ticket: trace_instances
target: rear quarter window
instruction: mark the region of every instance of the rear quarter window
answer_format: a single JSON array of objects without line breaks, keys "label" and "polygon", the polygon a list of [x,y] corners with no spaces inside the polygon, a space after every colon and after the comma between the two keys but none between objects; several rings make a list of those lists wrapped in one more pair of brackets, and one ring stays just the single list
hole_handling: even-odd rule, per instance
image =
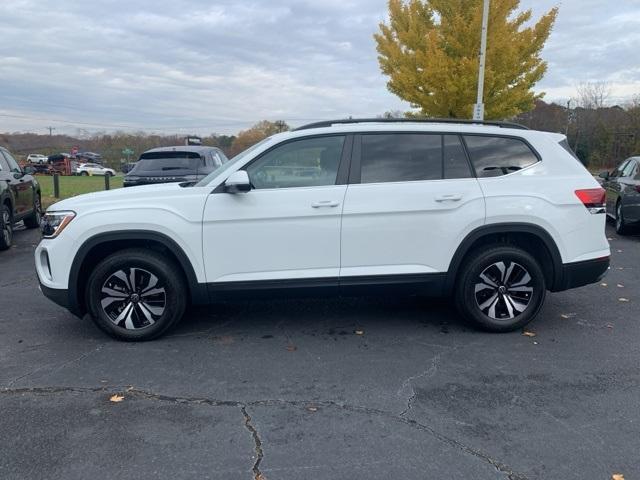
[{"label": "rear quarter window", "polygon": [[477,177],[481,178],[486,177],[495,177],[510,174],[532,165],[539,161],[538,157],[526,143],[520,139],[494,136],[472,135],[465,135],[464,138],[473,166],[476,172]]}]

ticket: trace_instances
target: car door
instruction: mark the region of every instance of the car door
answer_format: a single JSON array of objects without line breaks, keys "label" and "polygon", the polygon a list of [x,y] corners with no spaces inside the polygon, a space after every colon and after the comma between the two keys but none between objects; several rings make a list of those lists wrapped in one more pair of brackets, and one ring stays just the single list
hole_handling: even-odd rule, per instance
[{"label": "car door", "polygon": [[24,216],[32,211],[34,202],[32,179],[31,175],[25,175],[13,156],[6,150],[1,150],[0,152],[4,157],[8,165],[10,172],[6,177],[10,187],[14,194],[15,203],[14,208],[14,218]]},{"label": "car door", "polygon": [[342,224],[341,285],[357,284],[362,280],[403,282],[415,279],[427,279],[428,275],[446,272],[456,247],[471,230],[483,224],[485,216],[484,198],[477,180],[473,174],[460,137],[454,134],[406,133],[371,133],[357,136],[354,140],[354,150],[348,189],[346,193]]},{"label": "car door", "polygon": [[207,198],[203,219],[203,255],[207,280],[212,291],[245,287],[322,285],[337,287],[340,262],[340,222],[346,185],[346,172],[351,141],[344,135],[328,135],[290,140],[272,147],[244,167],[253,185],[252,190],[246,193],[226,193],[219,187]]}]

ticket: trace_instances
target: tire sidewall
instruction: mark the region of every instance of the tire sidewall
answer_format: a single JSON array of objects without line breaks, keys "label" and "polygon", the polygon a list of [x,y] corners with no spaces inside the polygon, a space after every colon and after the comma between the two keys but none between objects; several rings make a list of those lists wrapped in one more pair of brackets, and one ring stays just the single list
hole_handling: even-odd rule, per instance
[{"label": "tire sidewall", "polygon": [[[456,303],[458,308],[466,319],[475,325],[485,330],[496,332],[507,332],[516,330],[525,326],[535,318],[543,305],[546,294],[546,285],[543,271],[536,260],[529,254],[517,248],[505,246],[488,249],[475,255],[466,266],[464,274],[457,288]],[[532,278],[531,285],[534,289],[531,300],[525,312],[510,320],[496,320],[489,317],[482,312],[477,304],[475,293],[475,286],[479,279],[479,275],[489,266],[500,261],[517,263],[526,269]]]},{"label": "tire sidewall", "polygon": [[[186,289],[180,274],[174,266],[155,253],[125,251],[109,256],[95,268],[89,279],[85,296],[89,313],[96,324],[104,331],[110,335],[122,340],[131,341],[139,341],[150,340],[161,335],[179,321],[183,314],[186,306]],[[128,330],[114,324],[104,312],[100,305],[100,292],[104,283],[112,274],[121,269],[133,267],[144,269],[154,274],[164,283],[166,292],[166,306],[163,315],[151,326],[138,330]]]},{"label": "tire sidewall", "polygon": [[[0,206],[0,250],[6,250],[10,248],[12,244],[13,238],[13,228],[11,211],[5,203]],[[8,212],[9,216],[9,222],[8,226],[10,233],[9,243],[7,244],[4,239],[5,221],[4,223],[5,212]]]}]

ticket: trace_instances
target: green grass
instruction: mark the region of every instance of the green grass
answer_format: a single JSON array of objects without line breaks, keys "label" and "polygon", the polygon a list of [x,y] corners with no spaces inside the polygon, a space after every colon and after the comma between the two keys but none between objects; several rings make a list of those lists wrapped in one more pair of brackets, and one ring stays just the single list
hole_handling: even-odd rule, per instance
[{"label": "green grass", "polygon": [[[103,176],[59,176],[60,190],[60,199],[55,199],[53,189],[53,176],[44,176],[38,175],[37,179],[41,187],[43,208],[45,208],[59,200],[90,192],[105,190],[105,181]],[[110,177],[110,189],[122,188],[123,177],[120,176]]]}]

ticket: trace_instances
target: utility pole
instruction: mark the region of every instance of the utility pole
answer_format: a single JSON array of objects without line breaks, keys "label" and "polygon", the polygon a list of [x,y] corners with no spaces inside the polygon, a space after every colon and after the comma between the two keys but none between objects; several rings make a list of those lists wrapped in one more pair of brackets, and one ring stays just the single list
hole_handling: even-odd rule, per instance
[{"label": "utility pole", "polygon": [[477,95],[477,101],[474,107],[473,120],[484,120],[484,82],[486,58],[487,38],[488,24],[490,4],[490,0],[484,0],[483,9],[480,56],[479,61],[478,88]]},{"label": "utility pole", "polygon": [[49,130],[49,135],[52,136],[52,131],[56,129],[55,128],[50,126],[49,127],[45,127]]},{"label": "utility pole", "polygon": [[570,108],[571,104],[571,100],[570,98],[567,102],[567,119],[565,135],[568,135],[569,126],[571,118],[571,112]]}]

